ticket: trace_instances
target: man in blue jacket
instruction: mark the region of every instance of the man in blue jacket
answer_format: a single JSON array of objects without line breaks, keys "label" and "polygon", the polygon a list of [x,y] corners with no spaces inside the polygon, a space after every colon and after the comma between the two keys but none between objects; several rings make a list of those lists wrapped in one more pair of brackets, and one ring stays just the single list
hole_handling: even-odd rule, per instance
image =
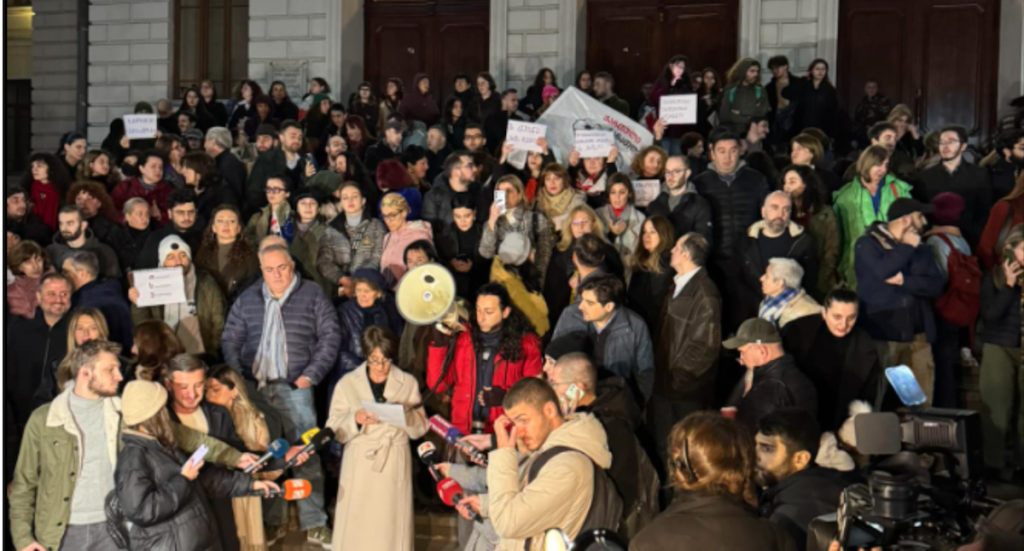
[{"label": "man in blue jacket", "polygon": [[855,244],[854,268],[859,284],[857,292],[862,305],[864,327],[874,339],[885,342],[887,346],[882,355],[884,366],[908,365],[931,403],[934,381],[934,360],[930,343],[935,341],[936,329],[932,302],[944,292],[946,280],[931,251],[923,242],[921,234],[926,222],[924,215],[932,212],[934,207],[912,199],[900,198],[893,202],[887,213],[888,222],[874,222]]}]

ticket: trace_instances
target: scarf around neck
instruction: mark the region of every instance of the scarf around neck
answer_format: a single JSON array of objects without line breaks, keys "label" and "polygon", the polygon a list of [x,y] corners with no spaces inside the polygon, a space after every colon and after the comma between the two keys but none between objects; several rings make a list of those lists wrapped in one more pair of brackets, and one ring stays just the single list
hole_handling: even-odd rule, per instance
[{"label": "scarf around neck", "polygon": [[797,295],[799,291],[795,289],[791,289],[787,288],[776,297],[767,297],[762,301],[759,312],[759,317],[768,321],[777,326],[783,310]]},{"label": "scarf around neck", "polygon": [[253,365],[253,374],[256,376],[260,389],[269,381],[281,380],[288,378],[288,368],[287,364],[288,356],[286,331],[282,311],[283,306],[298,287],[300,282],[300,277],[296,275],[288,288],[280,298],[275,299],[265,281],[261,284],[265,305],[262,332],[260,343]]}]

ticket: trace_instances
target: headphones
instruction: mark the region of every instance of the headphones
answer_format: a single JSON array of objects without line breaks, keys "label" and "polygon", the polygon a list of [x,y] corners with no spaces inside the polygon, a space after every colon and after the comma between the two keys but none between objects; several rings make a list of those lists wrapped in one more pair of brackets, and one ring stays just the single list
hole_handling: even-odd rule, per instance
[{"label": "headphones", "polygon": [[682,457],[673,459],[675,469],[679,471],[684,481],[689,484],[694,484],[698,481],[698,477],[691,465],[689,458],[688,447],[688,438],[684,438],[682,449]]}]

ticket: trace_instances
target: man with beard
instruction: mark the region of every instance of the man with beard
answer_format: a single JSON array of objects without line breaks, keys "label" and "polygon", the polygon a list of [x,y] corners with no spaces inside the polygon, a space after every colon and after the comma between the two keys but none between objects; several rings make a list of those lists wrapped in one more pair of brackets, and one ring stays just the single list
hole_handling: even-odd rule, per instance
[{"label": "man with beard", "polygon": [[780,409],[766,415],[758,421],[758,431],[755,437],[757,461],[756,482],[763,491],[760,500],[760,513],[789,534],[799,551],[806,549],[807,528],[812,519],[825,514],[835,512],[843,489],[857,480],[839,471],[818,466],[815,463],[822,431],[810,413],[800,409]]},{"label": "man with beard", "polygon": [[28,194],[20,186],[11,185],[6,188],[5,197],[6,204],[5,219],[5,231],[18,236],[22,240],[30,240],[40,244],[50,243],[52,236],[50,229],[35,215],[30,212]]},{"label": "man with beard", "polygon": [[791,321],[782,332],[784,347],[795,359],[799,368],[815,385],[819,397],[817,419],[826,431],[836,431],[848,417],[848,407],[852,400],[863,400],[878,407],[876,401],[880,396],[880,383],[883,369],[878,353],[877,345],[864,329],[856,326],[859,308],[857,293],[847,289],[837,289],[828,294],[823,304],[820,316],[808,316]]},{"label": "man with beard", "polygon": [[992,186],[993,199],[997,201],[1007,196],[1013,191],[1017,177],[1024,168],[1024,131],[1018,130],[1004,132],[998,136],[994,147],[996,158],[988,167]]},{"label": "man with beard", "polygon": [[473,180],[475,167],[472,154],[466,150],[454,152],[445,160],[442,174],[437,177],[432,186],[423,198],[422,218],[432,224],[435,234],[439,234],[440,230],[454,222],[454,217],[452,205],[454,199],[459,196],[476,196],[479,191]]},{"label": "man with beard", "polygon": [[935,369],[931,345],[936,336],[936,324],[932,304],[945,291],[946,279],[939,267],[930,248],[922,240],[921,233],[926,224],[925,215],[933,212],[936,208],[908,198],[900,198],[893,202],[887,212],[888,222],[874,222],[856,242],[854,266],[859,285],[857,290],[863,307],[863,326],[874,339],[887,343],[883,356],[883,365],[908,365],[931,404]]},{"label": "man with beard", "polygon": [[742,267],[743,299],[739,306],[742,310],[741,319],[755,317],[762,298],[761,278],[772,258],[789,258],[800,264],[804,271],[801,288],[814,289],[818,280],[818,249],[813,236],[801,226],[791,220],[792,198],[784,191],[773,191],[765,200],[761,210],[762,220],[751,225],[737,246],[737,262]]},{"label": "man with beard", "polygon": [[198,250],[201,243],[203,231],[206,225],[206,221],[201,219],[197,212],[195,204],[195,195],[190,189],[174,191],[168,199],[170,223],[151,233],[136,260],[135,269],[150,269],[158,267],[162,259],[158,256],[160,243],[169,235],[176,235],[186,242],[192,250]]},{"label": "man with beard", "polygon": [[964,199],[964,208],[957,224],[962,234],[972,246],[976,246],[985,226],[993,200],[989,172],[983,168],[965,161],[962,157],[968,146],[966,129],[958,125],[950,125],[939,129],[939,151],[942,163],[918,173],[918,184],[914,189],[916,199],[930,203],[934,197],[944,192],[955,193]]},{"label": "man with beard", "polygon": [[265,191],[267,182],[272,176],[286,174],[295,185],[295,192],[303,187],[307,179],[315,175],[315,169],[312,164],[308,164],[301,152],[304,142],[304,132],[302,126],[294,120],[283,121],[278,133],[279,147],[271,147],[264,152],[260,152],[249,176],[245,196],[245,215],[246,220],[268,204]]},{"label": "man with beard", "polygon": [[343,136],[331,135],[326,138],[325,150],[327,155],[328,162],[323,165],[319,170],[331,170],[335,165],[336,158],[344,153],[348,150],[347,143]]},{"label": "man with beard", "polygon": [[507,133],[507,128],[509,121],[513,120],[520,121],[524,121],[528,119],[519,113],[519,100],[517,90],[511,88],[502,92],[501,101],[502,110],[488,117],[484,123],[484,127],[487,143],[490,144],[492,149],[500,144],[504,143]]},{"label": "man with beard", "polygon": [[672,224],[676,236],[682,236],[693,231],[699,233],[710,243],[712,239],[712,228],[711,211],[707,201],[697,193],[696,188],[690,180],[693,173],[687,156],[672,156],[666,160],[664,190],[647,207],[647,217],[658,215],[666,217]]},{"label": "man with beard", "polygon": [[103,277],[116,279],[121,277],[121,270],[117,255],[111,247],[101,242],[94,236],[84,215],[81,208],[75,205],[66,205],[58,212],[59,235],[54,236],[52,244],[46,247],[46,252],[52,265],[61,266],[65,257],[70,253],[80,250],[88,251],[94,253],[99,260],[101,273]]}]

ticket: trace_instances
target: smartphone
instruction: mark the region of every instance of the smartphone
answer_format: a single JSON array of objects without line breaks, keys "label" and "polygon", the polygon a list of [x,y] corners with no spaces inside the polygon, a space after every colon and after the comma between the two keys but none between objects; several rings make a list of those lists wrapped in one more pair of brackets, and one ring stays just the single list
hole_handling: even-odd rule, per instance
[{"label": "smartphone", "polygon": [[496,190],[494,193],[494,204],[500,207],[500,214],[506,214],[506,203],[505,190]]},{"label": "smartphone", "polygon": [[575,384],[571,384],[564,394],[566,405],[566,413],[571,413],[576,409],[580,401],[584,395],[584,391]]},{"label": "smartphone", "polygon": [[313,155],[312,154],[308,154],[307,153],[306,158],[307,163],[312,165],[314,169],[318,169],[318,167],[315,159]]},{"label": "smartphone", "polygon": [[195,451],[186,464],[194,466],[203,460],[207,454],[209,450],[207,446],[203,444]]}]

